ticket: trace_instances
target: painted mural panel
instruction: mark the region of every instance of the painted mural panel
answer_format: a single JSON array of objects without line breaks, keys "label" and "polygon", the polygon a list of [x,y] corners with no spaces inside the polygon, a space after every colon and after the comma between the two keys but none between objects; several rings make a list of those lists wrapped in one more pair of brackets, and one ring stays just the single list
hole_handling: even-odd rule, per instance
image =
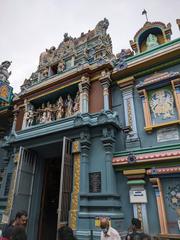
[{"label": "painted mural panel", "polygon": [[171,87],[168,86],[154,90],[148,92],[148,98],[150,109],[151,117],[152,121],[152,125],[160,124],[163,123],[171,121],[177,120],[177,113],[174,98],[173,93]]}]

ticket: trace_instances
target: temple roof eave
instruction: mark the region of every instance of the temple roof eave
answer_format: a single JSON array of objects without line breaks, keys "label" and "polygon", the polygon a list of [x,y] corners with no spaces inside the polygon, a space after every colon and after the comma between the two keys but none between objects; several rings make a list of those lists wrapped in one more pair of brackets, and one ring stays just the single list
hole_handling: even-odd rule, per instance
[{"label": "temple roof eave", "polygon": [[108,111],[104,112],[103,112],[92,114],[87,113],[85,114],[78,114],[71,117],[66,118],[58,120],[48,123],[44,124],[40,124],[32,126],[23,130],[18,131],[13,133],[8,142],[10,144],[14,144],[20,142],[37,138],[51,134],[57,133],[61,133],[65,131],[72,130],[79,128],[86,127],[94,127],[107,125],[111,125],[115,127],[116,129],[120,129],[120,124],[117,116],[114,112]]},{"label": "temple roof eave", "polygon": [[160,63],[167,62],[173,59],[177,60],[177,56],[178,58],[180,54],[180,38],[165,44],[160,45],[157,49],[153,49],[133,56],[125,60],[127,62],[127,66],[126,68],[122,70],[118,70],[114,69],[112,73],[112,79],[115,80],[119,80],[120,78],[124,78],[142,71],[148,69],[152,66],[154,66],[157,62]]},{"label": "temple roof eave", "polygon": [[[35,93],[39,92],[44,89],[48,89],[50,86],[54,86],[55,89],[56,87],[56,83],[64,83],[64,86],[66,86],[66,81],[70,80],[71,83],[68,84],[73,84],[79,81],[80,83],[81,77],[82,75],[87,74],[91,75],[103,69],[107,69],[112,70],[113,67],[110,61],[100,65],[95,64],[91,65],[87,64],[81,69],[80,70],[74,69],[71,71],[67,71],[69,72],[59,75],[53,76],[45,81],[37,85],[35,85],[28,89],[24,92],[22,92],[15,98],[13,102],[18,105],[21,104],[23,104],[23,99],[27,99],[31,100],[30,94],[31,95],[33,95]],[[48,95],[48,90],[47,93]]]}]

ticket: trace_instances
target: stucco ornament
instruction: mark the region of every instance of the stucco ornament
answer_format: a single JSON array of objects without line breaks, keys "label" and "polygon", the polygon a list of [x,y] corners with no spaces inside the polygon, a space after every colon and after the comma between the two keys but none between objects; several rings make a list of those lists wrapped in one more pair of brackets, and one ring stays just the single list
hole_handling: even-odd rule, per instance
[{"label": "stucco ornament", "polygon": [[46,51],[41,53],[40,56],[39,61],[39,65],[42,66],[47,64],[52,61],[53,58],[55,53],[56,48],[53,46],[49,49],[46,49]]},{"label": "stucco ornament", "polygon": [[150,106],[155,118],[160,117],[163,119],[171,118],[174,114],[173,105],[174,101],[173,96],[171,92],[172,91],[166,90],[158,90],[153,93],[150,99]]},{"label": "stucco ornament", "polygon": [[61,42],[57,50],[57,53],[60,58],[64,56],[69,54],[73,54],[74,52],[74,41],[72,37],[67,34],[69,33],[65,33],[64,35],[64,39],[62,43]]},{"label": "stucco ornament", "polygon": [[60,72],[63,72],[65,69],[65,63],[63,59],[62,58],[58,64],[58,70],[56,71]]},{"label": "stucco ornament", "polygon": [[1,63],[0,68],[0,80],[9,84],[9,83],[8,79],[11,74],[11,72],[8,72],[8,68],[10,67],[11,63],[10,61],[5,61]]},{"label": "stucco ornament", "polygon": [[109,23],[108,19],[104,18],[104,20],[101,20],[96,26],[95,30],[97,34],[100,34],[105,35],[109,25]]}]

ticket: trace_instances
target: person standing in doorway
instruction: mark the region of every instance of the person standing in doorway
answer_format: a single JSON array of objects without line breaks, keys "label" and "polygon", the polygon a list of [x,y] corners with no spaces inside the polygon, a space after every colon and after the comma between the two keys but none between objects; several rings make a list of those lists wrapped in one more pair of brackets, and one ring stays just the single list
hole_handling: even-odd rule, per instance
[{"label": "person standing in doorway", "polygon": [[66,226],[63,226],[59,228],[58,233],[58,240],[77,240],[73,233],[73,231],[70,227]]},{"label": "person standing in doorway", "polygon": [[149,240],[151,239],[150,236],[144,233],[141,228],[141,222],[140,220],[136,218],[132,218],[131,222],[132,224],[131,226],[132,232],[128,233],[126,237],[126,240]]},{"label": "person standing in doorway", "polygon": [[104,217],[105,218],[101,218],[100,222],[100,226],[102,231],[101,232],[101,240],[121,240],[121,238],[118,232],[114,228],[110,227],[109,223],[109,219]]}]

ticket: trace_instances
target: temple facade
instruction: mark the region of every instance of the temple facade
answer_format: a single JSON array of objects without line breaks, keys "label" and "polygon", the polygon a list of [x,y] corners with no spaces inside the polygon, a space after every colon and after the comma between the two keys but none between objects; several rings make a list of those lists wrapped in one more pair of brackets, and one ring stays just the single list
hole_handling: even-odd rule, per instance
[{"label": "temple facade", "polygon": [[107,32],[109,23],[106,18],[97,24],[94,29],[82,34],[79,38],[73,38],[66,33],[63,40],[57,48],[53,46],[40,54],[39,65],[36,71],[24,81],[19,94],[14,97],[14,117],[11,133],[6,137],[5,148],[10,148],[13,153],[9,157],[9,161],[12,165],[12,179],[6,208],[3,215],[3,219],[10,219],[18,210],[23,209],[27,211],[29,216],[28,233],[28,239],[44,240],[49,239],[55,240],[57,228],[64,224],[69,224],[76,233],[78,239],[99,239],[99,219],[103,216],[109,217],[112,225],[124,236],[127,232],[132,217],[137,217],[141,220],[144,231],[154,236],[160,235],[165,237],[180,236],[180,136],[180,38],[171,40],[171,25],[160,22],[146,22],[142,28],[135,34],[134,38],[130,43],[132,49],[124,49],[117,55],[113,55],[111,38]]},{"label": "temple facade", "polygon": [[10,133],[12,125],[13,115],[13,107],[12,100],[13,96],[12,91],[12,87],[11,87],[8,79],[11,73],[11,72],[7,71],[11,64],[11,62],[7,61],[5,61],[0,64],[0,220],[1,220],[5,210],[7,206],[8,195],[9,193],[12,176],[13,169],[13,165],[14,165],[12,161],[10,161],[12,152],[13,151],[8,148],[4,148],[4,144],[5,146],[7,141],[6,135],[7,137]]}]

